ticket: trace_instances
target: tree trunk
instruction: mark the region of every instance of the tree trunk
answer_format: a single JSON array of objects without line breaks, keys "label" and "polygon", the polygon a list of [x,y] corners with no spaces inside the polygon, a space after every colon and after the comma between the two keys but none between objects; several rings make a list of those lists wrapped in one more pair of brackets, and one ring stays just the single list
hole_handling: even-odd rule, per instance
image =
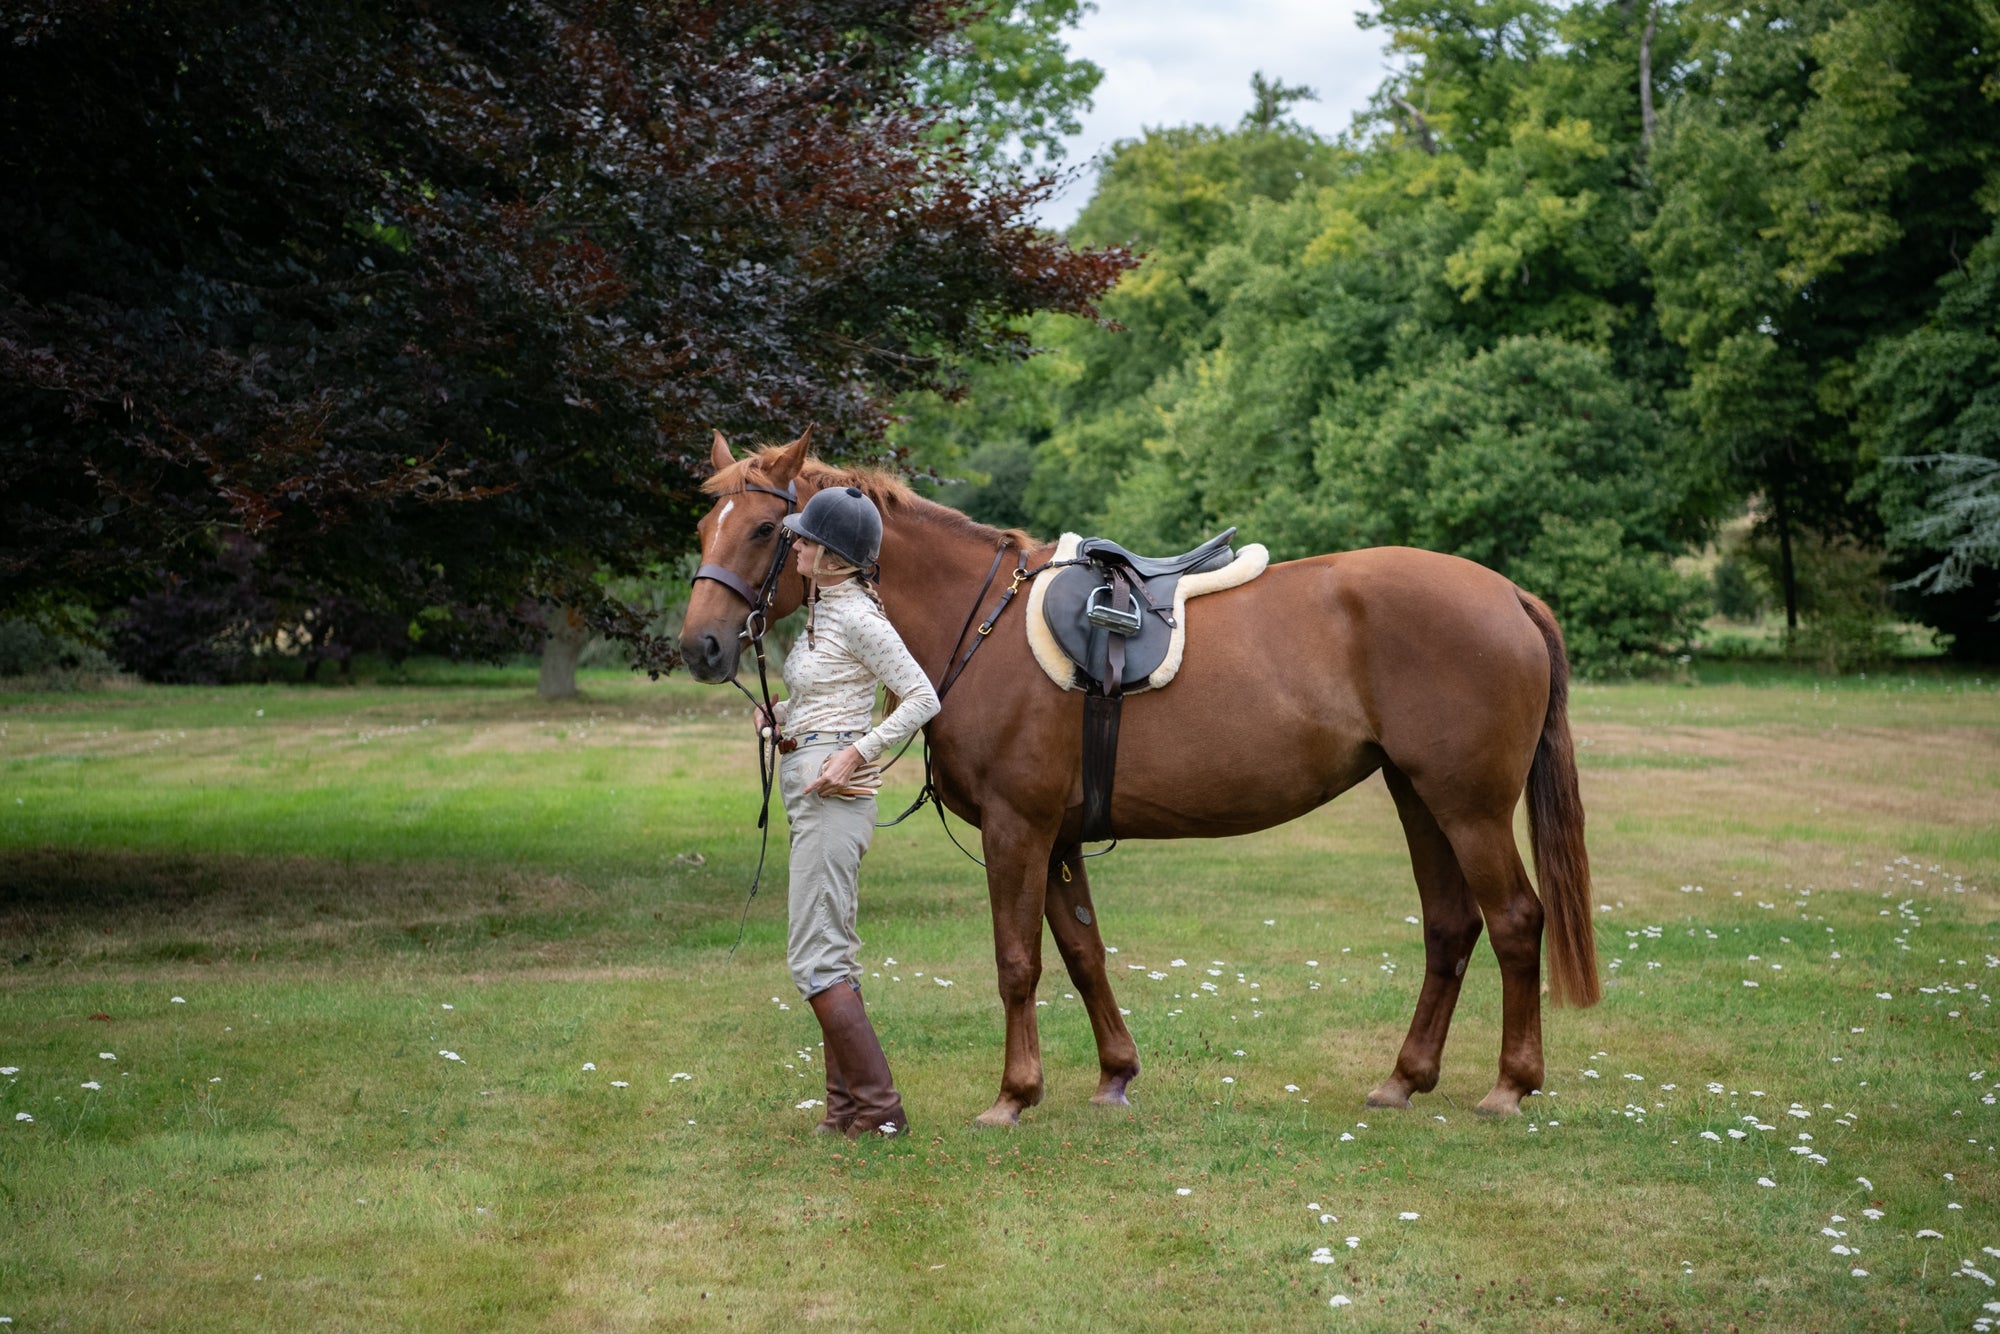
[{"label": "tree trunk", "polygon": [[1640,72],[1640,102],[1642,122],[1642,144],[1649,147],[1654,134],[1655,114],[1652,79],[1652,42],[1655,31],[1655,15],[1649,4],[1646,23],[1641,35],[1639,52]]},{"label": "tree trunk", "polygon": [[1796,573],[1794,560],[1792,527],[1782,486],[1773,486],[1774,518],[1777,522],[1780,550],[1780,574],[1785,605],[1788,636],[1798,629],[1798,598]]},{"label": "tree trunk", "polygon": [[588,638],[588,627],[575,609],[546,604],[543,609],[548,635],[542,651],[538,692],[539,698],[551,700],[575,698],[578,694],[576,672],[579,659]]}]

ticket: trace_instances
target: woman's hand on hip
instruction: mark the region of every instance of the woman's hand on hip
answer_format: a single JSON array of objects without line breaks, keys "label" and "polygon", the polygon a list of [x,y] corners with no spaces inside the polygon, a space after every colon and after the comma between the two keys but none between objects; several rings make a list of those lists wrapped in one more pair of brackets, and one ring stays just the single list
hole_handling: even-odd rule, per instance
[{"label": "woman's hand on hip", "polygon": [[816,794],[824,796],[836,795],[845,788],[863,762],[862,757],[856,746],[849,745],[829,757],[824,763],[818,775],[804,790],[808,794]]}]

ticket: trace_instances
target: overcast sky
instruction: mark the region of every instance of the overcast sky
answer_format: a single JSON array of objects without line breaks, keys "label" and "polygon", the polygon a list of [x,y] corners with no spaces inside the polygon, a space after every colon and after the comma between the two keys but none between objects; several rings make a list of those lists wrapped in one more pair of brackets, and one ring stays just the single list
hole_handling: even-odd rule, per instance
[{"label": "overcast sky", "polygon": [[[1257,71],[1290,85],[1305,84],[1319,91],[1320,101],[1295,104],[1292,118],[1330,137],[1346,128],[1386,73],[1381,30],[1364,32],[1355,25],[1355,0],[1098,0],[1095,8],[1069,36],[1072,55],[1096,62],[1105,72],[1079,134],[1070,139],[1066,165],[1085,164],[1117,140],[1138,137],[1145,128],[1194,123],[1234,125],[1250,107],[1250,77]],[[1087,172],[1043,210],[1042,221],[1056,227],[1068,226],[1092,192],[1095,174]]]}]

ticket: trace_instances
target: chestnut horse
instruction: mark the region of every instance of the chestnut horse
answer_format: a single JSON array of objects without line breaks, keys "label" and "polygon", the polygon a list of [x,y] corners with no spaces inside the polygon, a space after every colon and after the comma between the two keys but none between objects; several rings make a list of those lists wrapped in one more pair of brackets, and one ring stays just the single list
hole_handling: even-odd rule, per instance
[{"label": "chestnut horse", "polygon": [[[1119,838],[1221,837],[1260,830],[1303,815],[1381,770],[1402,821],[1422,905],[1427,968],[1412,1022],[1391,1074],[1367,1096],[1369,1106],[1408,1107],[1411,1094],[1433,1090],[1461,979],[1484,924],[1503,975],[1503,1028],[1497,1080],[1478,1110],[1511,1115],[1544,1078],[1539,959],[1547,919],[1552,1001],[1589,1005],[1599,998],[1583,815],[1566,712],[1568,666],[1560,631],[1545,605],[1498,574],[1456,556],[1384,547],[1276,564],[1250,583],[1188,603],[1188,655],[1171,686],[1126,699],[1111,816]],[[1035,662],[1021,624],[1016,606],[971,660],[928,729],[936,791],[946,807],[982,833],[1006,1035],[1000,1094],[979,1123],[1010,1125],[1044,1093],[1035,1006],[1045,919],[1093,1026],[1102,1076],[1093,1102],[1121,1105],[1141,1063],[1112,993],[1080,848],[1082,694],[1058,689]],[[1001,551],[1002,575],[1049,560],[1053,546],[979,524],[877,472],[839,470],[807,457],[808,436],[737,461],[718,432],[706,491],[716,503],[698,525],[703,561],[756,590],[771,572],[779,520],[824,485],[861,486],[884,518],[880,591],[886,613],[919,663],[939,682],[968,612],[990,613],[999,587],[982,594]],[[730,680],[740,666],[745,595],[712,575],[695,583],[679,644],[690,674],[710,684]],[[1516,848],[1511,816],[1526,790],[1539,899]],[[769,613],[774,620],[801,605],[804,583],[788,573],[777,580]]]}]

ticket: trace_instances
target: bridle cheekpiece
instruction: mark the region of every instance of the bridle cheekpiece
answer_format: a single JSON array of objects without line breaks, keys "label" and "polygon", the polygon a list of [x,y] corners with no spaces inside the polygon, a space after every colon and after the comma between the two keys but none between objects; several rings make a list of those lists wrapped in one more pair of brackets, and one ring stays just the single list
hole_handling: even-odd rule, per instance
[{"label": "bridle cheekpiece", "polygon": [[[759,586],[754,588],[738,574],[722,565],[700,564],[691,582],[708,580],[722,584],[745,600],[750,609],[741,636],[755,644],[760,642],[767,627],[768,610],[793,542],[791,531],[780,524],[778,541],[772,562]],[[789,514],[798,508],[795,481],[782,490],[747,482],[735,491],[718,493],[723,496],[754,492],[772,495],[784,500]]]}]

